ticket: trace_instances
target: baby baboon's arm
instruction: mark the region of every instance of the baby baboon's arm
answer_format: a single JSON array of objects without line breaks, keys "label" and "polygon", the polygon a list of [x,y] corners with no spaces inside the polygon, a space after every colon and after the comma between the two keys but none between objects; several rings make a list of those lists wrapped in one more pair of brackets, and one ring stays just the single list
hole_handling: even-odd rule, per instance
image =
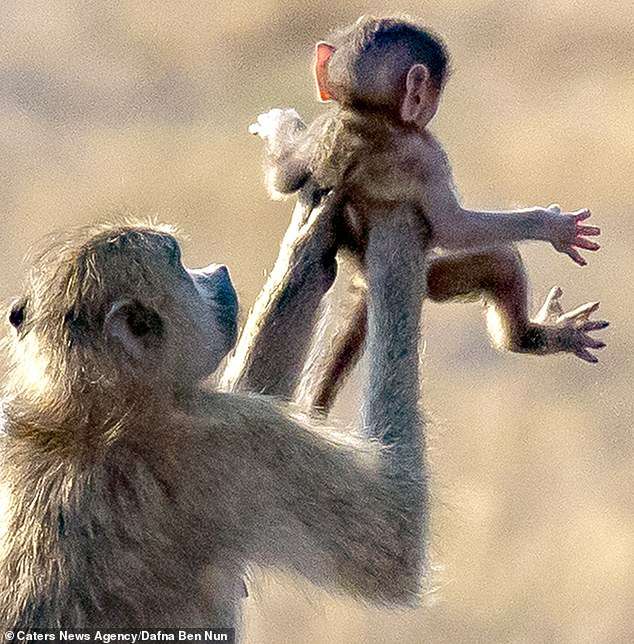
[{"label": "baby baboon's arm", "polygon": [[[365,194],[370,202],[383,200],[409,202],[413,199],[420,202],[421,210],[431,226],[433,244],[449,251],[480,250],[496,245],[525,240],[549,241],[558,252],[565,253],[581,266],[587,263],[577,249],[598,250],[600,245],[586,238],[600,235],[600,228],[582,223],[591,216],[587,209],[566,213],[555,204],[545,208],[538,207],[509,211],[480,211],[463,208],[457,199],[451,178],[451,169],[439,143],[428,137],[418,149],[419,158],[425,180],[416,188],[412,188],[418,180],[414,169],[397,179],[377,181],[377,176],[390,177],[390,172],[402,164],[402,148],[407,149],[408,136],[402,136],[402,146],[396,145],[391,154],[379,155],[368,146],[367,154],[360,157],[354,176],[355,191],[363,203]],[[272,197],[294,192],[311,177],[310,160],[323,154],[333,142],[328,140],[326,124],[335,117],[329,112],[324,113],[307,127],[294,109],[274,109],[260,116],[248,130],[263,139],[265,146],[265,174],[267,187]]]},{"label": "baby baboon's arm", "polygon": [[318,142],[318,136],[323,128],[324,121],[329,118],[328,114],[321,115],[308,128],[297,112],[293,108],[282,109],[276,108],[258,116],[257,121],[249,127],[249,132],[258,135],[265,143],[264,160],[265,183],[269,194],[274,198],[297,191],[306,183],[310,176],[309,161]]},{"label": "baby baboon's arm", "polygon": [[[550,242],[557,251],[566,254],[578,264],[583,265],[587,263],[576,249],[580,248],[592,251],[598,250],[601,246],[585,237],[600,235],[599,227],[582,224],[592,214],[586,209],[570,213],[562,213],[558,205],[552,205],[547,208],[533,208],[502,212],[476,211],[462,208],[452,195],[442,197],[432,203],[426,214],[432,228],[434,244],[450,251],[477,250],[510,242],[526,240],[540,240]],[[441,209],[436,208],[439,204],[443,204]]]}]

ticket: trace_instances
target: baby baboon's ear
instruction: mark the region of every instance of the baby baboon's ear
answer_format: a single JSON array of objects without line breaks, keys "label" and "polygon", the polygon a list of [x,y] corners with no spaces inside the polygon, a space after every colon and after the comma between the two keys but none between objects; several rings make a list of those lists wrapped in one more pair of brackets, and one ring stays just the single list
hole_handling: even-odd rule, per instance
[{"label": "baby baboon's ear", "polygon": [[401,107],[401,117],[404,122],[418,122],[429,107],[432,97],[429,71],[425,65],[421,64],[415,64],[409,69],[406,80],[406,89],[404,98]]},{"label": "baby baboon's ear", "polygon": [[319,98],[323,102],[336,100],[329,86],[327,68],[331,58],[336,49],[334,46],[328,43],[322,41],[317,43],[315,50],[315,77]]},{"label": "baby baboon's ear", "polygon": [[163,334],[163,322],[159,314],[153,309],[133,300],[123,299],[115,302],[107,313],[104,323],[104,332],[107,338],[112,338],[120,344],[129,356],[137,360],[143,360],[149,352],[157,348]]}]

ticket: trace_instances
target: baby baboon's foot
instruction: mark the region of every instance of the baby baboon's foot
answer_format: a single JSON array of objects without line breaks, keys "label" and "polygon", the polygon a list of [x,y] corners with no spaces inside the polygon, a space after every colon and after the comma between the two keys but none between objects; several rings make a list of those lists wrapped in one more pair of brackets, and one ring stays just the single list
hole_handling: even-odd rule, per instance
[{"label": "baby baboon's foot", "polygon": [[551,353],[564,351],[572,353],[582,360],[592,363],[598,362],[598,357],[589,351],[596,350],[606,347],[605,343],[588,334],[606,328],[610,323],[605,320],[591,320],[590,316],[599,309],[599,302],[591,302],[584,304],[569,312],[564,312],[560,300],[563,292],[561,288],[555,286],[550,292],[534,321],[541,326],[545,333],[546,343],[545,352]]}]

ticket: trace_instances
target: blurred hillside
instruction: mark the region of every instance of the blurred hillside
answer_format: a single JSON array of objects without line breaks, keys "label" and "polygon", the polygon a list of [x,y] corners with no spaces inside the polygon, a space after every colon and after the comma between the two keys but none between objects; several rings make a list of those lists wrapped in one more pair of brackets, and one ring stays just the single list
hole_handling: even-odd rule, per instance
[{"label": "blurred hillside", "polygon": [[[250,643],[389,643],[524,642],[609,643],[634,641],[634,546],[632,408],[632,241],[634,234],[634,13],[622,2],[483,0],[410,2],[260,1],[254,3],[123,1],[119,3],[3,0],[0,12],[0,302],[5,303],[19,291],[27,251],[47,233],[128,210],[174,222],[189,236],[184,259],[193,266],[218,260],[230,264],[246,310],[272,264],[292,205],[269,202],[262,188],[259,141],[245,133],[255,115],[274,106],[294,106],[309,119],[318,112],[310,71],[312,45],[332,28],[365,13],[404,11],[420,16],[447,38],[455,69],[434,127],[453,160],[457,183],[467,204],[492,208],[558,202],[568,209],[590,206],[603,230],[603,250],[583,270],[545,245],[524,245],[537,305],[552,284],[561,284],[570,308],[590,299],[601,299],[603,315],[612,321],[601,363],[593,367],[567,356],[540,359],[498,354],[489,347],[478,305],[427,306],[424,387],[430,427],[436,591],[418,611],[389,612],[366,608],[322,594],[300,581],[257,575],[247,613]],[[354,420],[359,405],[355,382],[337,406],[342,420]]]}]

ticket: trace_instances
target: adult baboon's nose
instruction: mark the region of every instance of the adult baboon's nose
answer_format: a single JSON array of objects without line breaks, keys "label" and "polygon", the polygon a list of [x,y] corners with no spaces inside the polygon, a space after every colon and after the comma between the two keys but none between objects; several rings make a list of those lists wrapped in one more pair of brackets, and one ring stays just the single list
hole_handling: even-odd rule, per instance
[{"label": "adult baboon's nose", "polygon": [[226,265],[213,264],[203,270],[212,276],[220,281],[230,281],[230,276],[229,271]]},{"label": "adult baboon's nose", "polygon": [[216,264],[211,264],[205,268],[192,270],[190,273],[197,288],[212,295],[215,301],[231,308],[237,308],[237,295],[230,276],[228,268],[224,265]]},{"label": "adult baboon's nose", "polygon": [[228,269],[225,265],[217,264],[213,263],[203,268],[195,269],[191,269],[190,273],[205,279],[220,282],[230,281],[230,277]]}]

